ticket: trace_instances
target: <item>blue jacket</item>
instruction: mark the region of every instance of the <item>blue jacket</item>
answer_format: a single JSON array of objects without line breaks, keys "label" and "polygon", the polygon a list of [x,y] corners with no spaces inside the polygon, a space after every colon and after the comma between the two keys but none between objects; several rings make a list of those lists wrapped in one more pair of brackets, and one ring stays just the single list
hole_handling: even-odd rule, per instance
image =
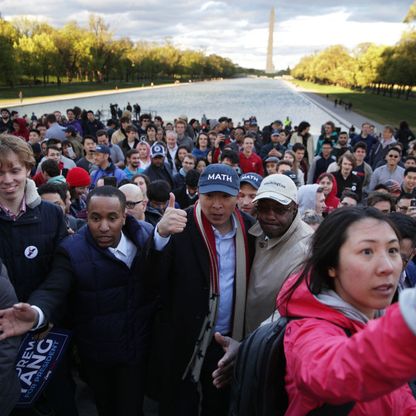
[{"label": "blue jacket", "polygon": [[137,253],[130,269],[125,263],[118,259],[107,249],[100,248],[95,242],[87,226],[83,227],[79,232],[65,239],[58,248],[51,273],[37,293],[33,303],[40,307],[52,322],[59,313],[65,299],[69,299],[69,316],[81,359],[101,364],[138,364],[147,353],[151,319],[153,315],[157,288],[152,283],[153,279],[146,267],[152,263],[144,260],[146,253],[146,243],[152,233],[153,227],[149,224],[136,220],[128,215],[123,232],[137,247]]},{"label": "blue jacket", "polygon": [[105,169],[99,168],[92,171],[90,175],[91,177],[91,188],[95,187],[97,182],[100,178],[109,176],[111,177],[115,177],[118,185],[122,179],[127,179],[127,176],[125,172],[116,166],[112,163]]},{"label": "blue jacket", "polygon": [[414,261],[410,261],[406,267],[405,271],[408,278],[412,285],[412,287],[416,287],[416,267],[415,263],[412,262]]},{"label": "blue jacket", "polygon": [[154,310],[155,291],[152,290],[151,285],[147,286],[149,274],[144,259],[146,243],[154,229],[151,225],[128,216],[122,232],[137,246],[137,253],[130,270],[126,264],[119,260],[107,249],[103,249],[97,246],[87,226],[82,228],[79,232],[65,239],[61,244],[55,260],[52,279],[47,278],[53,288],[58,279],[67,280],[68,286],[62,293],[67,293],[72,286],[72,292],[69,303],[70,317],[81,358],[102,364],[137,363],[146,355],[151,320]]}]

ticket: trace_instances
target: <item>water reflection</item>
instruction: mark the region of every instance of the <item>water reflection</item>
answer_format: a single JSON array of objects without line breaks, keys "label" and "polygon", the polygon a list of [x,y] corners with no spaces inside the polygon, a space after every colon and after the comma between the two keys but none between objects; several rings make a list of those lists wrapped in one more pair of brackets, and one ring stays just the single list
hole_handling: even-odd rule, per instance
[{"label": "water reflection", "polygon": [[233,118],[235,124],[255,114],[261,126],[268,124],[277,119],[283,120],[288,115],[293,121],[293,125],[297,125],[300,121],[305,120],[311,123],[313,132],[318,132],[321,125],[330,118],[328,114],[313,104],[280,80],[264,79],[239,79],[190,84],[177,87],[170,87],[93,97],[51,102],[42,104],[22,106],[17,108],[21,114],[30,114],[34,112],[38,115],[58,110],[63,111],[76,105],[82,108],[95,110],[100,109],[108,110],[110,103],[116,103],[123,109],[129,101],[132,105],[138,102],[142,109],[150,109],[155,110],[167,121],[171,121],[176,117],[184,113],[190,118],[201,118],[204,113],[209,118],[218,118],[224,115]]}]

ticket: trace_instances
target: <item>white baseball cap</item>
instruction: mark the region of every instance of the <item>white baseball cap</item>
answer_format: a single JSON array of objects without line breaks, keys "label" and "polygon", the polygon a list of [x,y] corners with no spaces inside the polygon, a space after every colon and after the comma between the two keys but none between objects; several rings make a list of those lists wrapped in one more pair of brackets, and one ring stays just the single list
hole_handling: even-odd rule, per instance
[{"label": "white baseball cap", "polygon": [[297,203],[297,188],[295,184],[292,179],[285,175],[281,174],[274,174],[264,178],[257,192],[256,196],[252,202],[255,202],[261,199],[271,199],[275,201],[284,205],[289,205],[292,201]]}]

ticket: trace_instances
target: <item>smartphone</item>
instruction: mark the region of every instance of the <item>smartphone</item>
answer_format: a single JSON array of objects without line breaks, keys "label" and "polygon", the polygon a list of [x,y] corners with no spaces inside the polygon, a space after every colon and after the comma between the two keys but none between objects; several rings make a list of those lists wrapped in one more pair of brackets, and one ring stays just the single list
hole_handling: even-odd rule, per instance
[{"label": "smartphone", "polygon": [[104,186],[110,186],[117,187],[117,181],[116,177],[112,176],[108,176],[103,178],[104,184]]},{"label": "smartphone", "polygon": [[416,207],[416,198],[412,198],[414,199],[411,199],[410,203],[410,207]]},{"label": "smartphone", "polygon": [[72,147],[68,147],[67,150],[67,154],[70,159],[75,159],[76,155]]}]

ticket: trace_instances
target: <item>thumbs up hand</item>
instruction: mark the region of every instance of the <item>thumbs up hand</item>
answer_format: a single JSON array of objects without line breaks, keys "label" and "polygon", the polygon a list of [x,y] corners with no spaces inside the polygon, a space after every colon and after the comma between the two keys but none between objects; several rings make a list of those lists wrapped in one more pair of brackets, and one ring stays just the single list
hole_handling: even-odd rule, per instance
[{"label": "thumbs up hand", "polygon": [[186,225],[187,221],[187,215],[184,210],[175,208],[175,197],[173,193],[170,193],[170,197],[169,199],[168,206],[165,211],[163,216],[157,225],[157,230],[160,236],[165,238],[173,234],[179,233],[183,231]]},{"label": "thumbs up hand", "polygon": [[169,196],[168,208],[175,208],[175,195],[171,192]]}]

